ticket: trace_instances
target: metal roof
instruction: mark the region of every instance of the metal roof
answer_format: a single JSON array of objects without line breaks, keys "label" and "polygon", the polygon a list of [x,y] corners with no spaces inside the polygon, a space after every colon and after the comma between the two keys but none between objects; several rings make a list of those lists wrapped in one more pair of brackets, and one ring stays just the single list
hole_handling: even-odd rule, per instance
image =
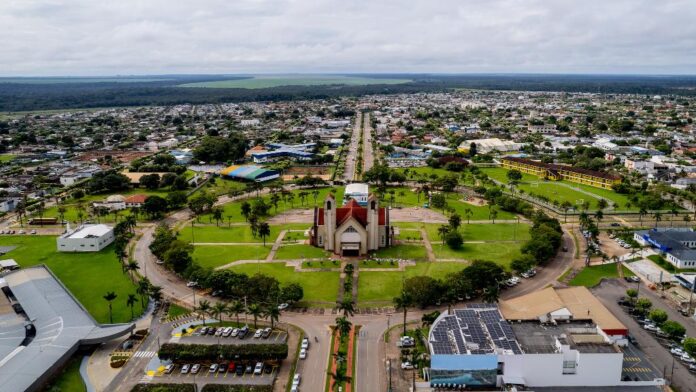
[{"label": "metal roof", "polygon": [[[0,315],[0,389],[4,392],[37,391],[70,357],[83,344],[95,344],[104,342],[131,332],[136,325],[132,324],[99,325],[45,265],[41,265],[13,272],[0,279],[1,295],[16,305],[20,305],[25,313],[7,313]],[[29,331],[32,324],[36,332],[34,337]]]},{"label": "metal roof", "polygon": [[95,224],[91,225],[87,224],[79,227],[74,231],[66,233],[61,237],[66,238],[76,239],[94,237],[100,237],[108,233],[114,229],[109,226],[102,224]]}]

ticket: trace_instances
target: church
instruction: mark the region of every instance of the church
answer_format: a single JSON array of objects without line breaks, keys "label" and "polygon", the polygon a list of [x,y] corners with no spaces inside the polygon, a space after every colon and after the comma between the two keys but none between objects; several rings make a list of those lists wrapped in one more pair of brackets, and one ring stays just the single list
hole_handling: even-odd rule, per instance
[{"label": "church", "polygon": [[361,256],[381,248],[390,246],[393,239],[393,229],[390,225],[389,214],[389,208],[379,207],[379,200],[373,195],[369,195],[365,206],[361,206],[355,199],[348,200],[346,204],[339,207],[333,195],[328,194],[322,207],[315,207],[313,223],[310,235],[311,244],[341,256]]}]

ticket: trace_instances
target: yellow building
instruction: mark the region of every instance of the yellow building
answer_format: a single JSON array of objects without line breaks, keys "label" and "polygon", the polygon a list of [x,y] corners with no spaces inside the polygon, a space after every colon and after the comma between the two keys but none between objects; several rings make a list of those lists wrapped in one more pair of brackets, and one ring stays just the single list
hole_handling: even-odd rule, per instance
[{"label": "yellow building", "polygon": [[612,186],[621,182],[621,177],[611,174],[569,166],[549,164],[522,158],[506,157],[502,159],[502,167],[509,169],[515,169],[521,172],[537,176],[541,178],[552,180],[565,180],[571,182],[578,183],[605,189],[612,189]]}]

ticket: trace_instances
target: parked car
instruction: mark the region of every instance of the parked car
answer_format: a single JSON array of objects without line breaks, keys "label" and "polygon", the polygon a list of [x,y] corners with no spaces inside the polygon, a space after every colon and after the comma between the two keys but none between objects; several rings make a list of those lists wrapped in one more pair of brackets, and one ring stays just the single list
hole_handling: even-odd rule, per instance
[{"label": "parked car", "polygon": [[226,363],[220,363],[218,367],[218,371],[219,373],[223,373],[227,371],[228,367],[228,364]]},{"label": "parked car", "polygon": [[294,386],[298,386],[300,385],[301,377],[299,373],[295,373],[295,374],[293,377],[292,385]]},{"label": "parked car", "polygon": [[415,341],[412,337],[408,336],[402,336],[399,341],[397,345],[400,347],[411,347],[415,346]]},{"label": "parked car", "polygon": [[302,341],[301,346],[302,349],[308,349],[310,344],[309,339],[305,337]]},{"label": "parked car", "polygon": [[175,366],[174,364],[170,364],[165,367],[165,374],[171,374],[175,368]]},{"label": "parked car", "polygon": [[299,386],[297,385],[292,385],[290,391],[291,392],[299,392]]},{"label": "parked car", "polygon": [[678,359],[687,364],[696,364],[696,360],[692,358],[689,354],[685,353]]},{"label": "parked car", "polygon": [[191,367],[191,365],[189,364],[184,364],[181,369],[180,373],[183,374],[188,374]]},{"label": "parked car", "polygon": [[191,373],[193,374],[197,374],[199,372],[201,365],[199,364],[194,364],[191,368]]},{"label": "parked car", "polygon": [[209,327],[203,327],[199,330],[200,334],[201,335],[206,335],[208,333]]},{"label": "parked car", "polygon": [[228,327],[224,329],[223,334],[224,337],[229,337],[232,331],[232,327]]},{"label": "parked car", "polygon": [[691,372],[696,372],[696,364],[691,364],[688,366],[688,370]]},{"label": "parked car", "polygon": [[263,329],[257,329],[254,334],[253,337],[253,338],[257,339],[261,338],[261,337],[263,333]]},{"label": "parked car", "polygon": [[209,369],[209,373],[213,373],[217,372],[218,368],[218,364],[214,364],[216,363],[212,364],[211,364]]},{"label": "parked car", "polygon": [[222,290],[216,290],[211,293],[211,296],[216,297],[220,296],[223,292]]},{"label": "parked car", "polygon": [[287,309],[289,306],[289,304],[287,303],[283,303],[279,305],[278,304],[278,309],[282,311],[283,310]]},{"label": "parked car", "polygon": [[640,282],[640,278],[636,276],[627,276],[623,278],[628,282],[636,283]]},{"label": "parked car", "polygon": [[249,327],[245,325],[244,327],[240,328],[237,335],[239,339],[244,339],[247,334],[249,331]]},{"label": "parked car", "polygon": [[670,353],[675,356],[681,357],[686,352],[682,349],[677,347],[670,349]]},{"label": "parked car", "polygon": [[254,375],[261,375],[263,371],[263,362],[257,362],[254,369]]},{"label": "parked car", "polygon": [[218,328],[215,333],[215,336],[223,336],[221,335],[225,332],[226,328],[222,327],[220,328]]},{"label": "parked car", "polygon": [[271,334],[272,333],[272,329],[269,327],[268,327],[263,330],[262,336],[264,339],[268,338]]},{"label": "parked car", "polygon": [[245,367],[241,364],[236,366],[235,373],[237,376],[241,376],[244,375],[245,371]]},{"label": "parked car", "polygon": [[231,372],[235,372],[236,368],[236,364],[234,362],[230,362],[228,366],[228,371]]},{"label": "parked car", "polygon": [[655,325],[646,323],[643,327],[644,329],[648,331],[657,332],[658,328]]},{"label": "parked car", "polygon": [[216,327],[212,327],[207,331],[208,335],[215,335],[217,331],[217,328]]},{"label": "parked car", "polygon": [[186,286],[190,288],[194,287],[197,287],[198,286],[198,282],[196,281],[190,281],[185,285],[188,285]]},{"label": "parked car", "polygon": [[33,235],[37,234],[37,231],[34,229],[32,229],[30,233]]},{"label": "parked car", "polygon": [[299,358],[302,359],[306,359],[307,353],[307,349],[303,348],[302,348],[299,354]]},{"label": "parked car", "polygon": [[264,367],[264,371],[267,375],[268,374],[272,373],[273,369],[273,366],[269,365],[270,364],[265,364]]},{"label": "parked car", "polygon": [[254,368],[251,364],[247,364],[245,368],[245,373],[249,374],[253,373],[254,369]]},{"label": "parked car", "polygon": [[231,331],[230,336],[233,337],[237,337],[239,333],[240,329],[238,328],[233,328]]},{"label": "parked car", "polygon": [[405,370],[410,370],[414,369],[414,365],[407,361],[401,363],[401,368]]}]

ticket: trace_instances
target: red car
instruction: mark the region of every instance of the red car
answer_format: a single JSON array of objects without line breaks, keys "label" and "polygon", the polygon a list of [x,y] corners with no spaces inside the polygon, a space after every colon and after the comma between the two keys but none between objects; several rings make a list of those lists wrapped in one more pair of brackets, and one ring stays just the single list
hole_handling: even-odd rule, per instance
[{"label": "red car", "polygon": [[235,363],[234,362],[230,362],[228,367],[228,371],[230,372],[234,372],[236,367]]}]

